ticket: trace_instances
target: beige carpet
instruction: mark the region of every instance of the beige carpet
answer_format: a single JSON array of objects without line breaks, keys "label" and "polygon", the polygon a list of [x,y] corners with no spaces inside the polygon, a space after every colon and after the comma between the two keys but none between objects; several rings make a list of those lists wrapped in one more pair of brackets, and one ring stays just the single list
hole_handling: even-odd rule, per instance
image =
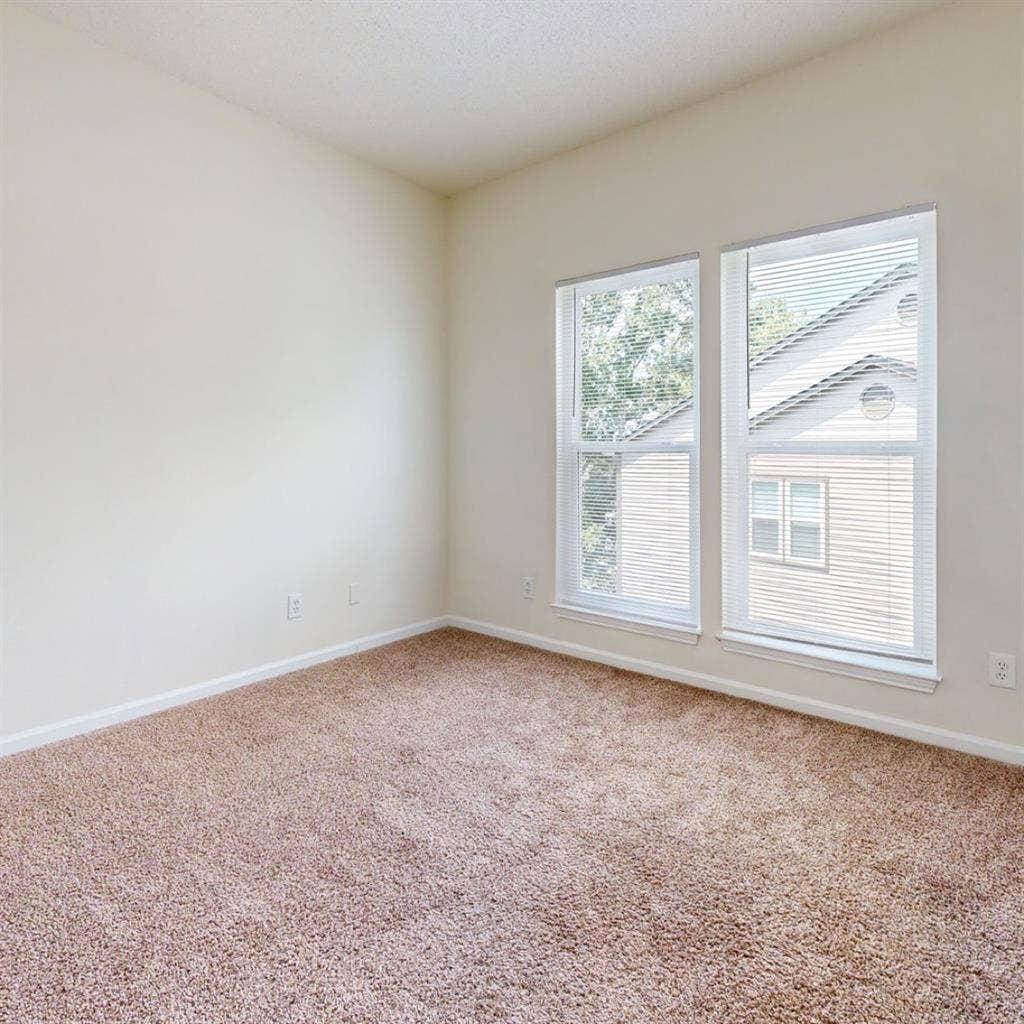
[{"label": "beige carpet", "polygon": [[42,1022],[376,1022],[767,1022],[1020,1023],[1024,1018],[1024,771],[447,629],[0,762],[0,1021]]}]

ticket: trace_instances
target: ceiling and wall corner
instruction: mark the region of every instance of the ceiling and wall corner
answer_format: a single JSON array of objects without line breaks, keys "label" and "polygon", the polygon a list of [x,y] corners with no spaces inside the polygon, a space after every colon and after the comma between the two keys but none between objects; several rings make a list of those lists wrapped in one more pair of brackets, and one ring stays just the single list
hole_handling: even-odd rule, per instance
[{"label": "ceiling and wall corner", "polygon": [[239,105],[306,132],[438,192],[448,195],[847,44],[937,5],[941,0],[646,0],[639,4],[580,0],[448,0],[442,4],[412,0],[296,0],[209,2],[178,0],[21,0],[31,11],[67,25]]}]

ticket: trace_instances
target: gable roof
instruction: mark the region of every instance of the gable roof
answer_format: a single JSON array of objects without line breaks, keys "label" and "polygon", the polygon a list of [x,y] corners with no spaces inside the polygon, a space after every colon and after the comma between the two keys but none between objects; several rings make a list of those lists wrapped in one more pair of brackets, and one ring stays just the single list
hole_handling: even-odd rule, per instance
[{"label": "gable roof", "polygon": [[670,420],[678,414],[691,408],[693,404],[693,398],[692,395],[671,407],[634,431],[628,436],[627,440],[632,440],[667,421]]},{"label": "gable roof", "polygon": [[901,263],[809,322],[773,344],[750,360],[750,367],[753,368],[774,358],[781,352],[826,328],[831,326],[858,311],[870,301],[900,284],[917,276],[917,267],[910,263]]},{"label": "gable roof", "polygon": [[867,372],[880,370],[913,380],[918,376],[916,367],[901,360],[889,357],[869,354],[779,402],[751,418],[749,422],[749,430],[756,430],[771,420],[806,402],[818,399],[831,389],[839,386]]},{"label": "gable roof", "polygon": [[[790,333],[750,360],[751,369],[771,360],[784,351],[853,314],[873,299],[906,281],[917,278],[917,267],[910,263],[901,263],[800,328]],[[691,395],[635,430],[626,440],[633,440],[657,426],[692,407],[693,400]],[[825,382],[831,379],[827,377],[772,408],[764,411],[750,423],[752,427],[763,417],[770,418],[769,413],[776,415],[783,410],[778,406],[804,401],[814,396]],[[881,356],[868,356],[845,369],[850,370],[866,360],[875,360],[875,369],[880,365],[877,361],[901,365],[916,374],[916,370],[908,364]]]}]

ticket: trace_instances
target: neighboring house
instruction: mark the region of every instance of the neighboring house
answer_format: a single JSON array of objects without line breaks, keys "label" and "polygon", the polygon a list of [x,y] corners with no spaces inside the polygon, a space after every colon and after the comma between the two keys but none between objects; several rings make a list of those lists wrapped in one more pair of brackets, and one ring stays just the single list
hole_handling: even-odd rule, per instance
[{"label": "neighboring house", "polygon": [[[752,621],[805,628],[881,644],[911,646],[913,637],[914,458],[894,455],[891,445],[915,442],[917,418],[917,346],[916,267],[902,264],[753,358],[749,371],[748,616]],[[625,567],[619,582],[621,594],[676,601],[689,599],[689,571],[684,569],[663,580],[632,578],[627,567],[651,565],[642,555],[657,549],[666,563],[686,567],[691,524],[687,474],[681,472],[678,499],[668,506],[647,500],[647,490],[664,488],[664,476],[646,472],[656,461],[686,456],[650,453],[622,456],[619,479],[618,565]],[[691,441],[694,429],[692,401],[686,400],[635,432],[630,440]],[[800,450],[801,442],[838,441],[841,451],[827,456]],[[854,618],[842,597],[846,581],[861,613]]]}]

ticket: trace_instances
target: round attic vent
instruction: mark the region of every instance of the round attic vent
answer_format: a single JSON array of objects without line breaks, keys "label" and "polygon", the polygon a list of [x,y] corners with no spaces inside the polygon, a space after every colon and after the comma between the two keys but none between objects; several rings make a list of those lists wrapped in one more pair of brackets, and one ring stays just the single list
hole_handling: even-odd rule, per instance
[{"label": "round attic vent", "polygon": [[886,419],[894,409],[895,403],[895,394],[891,386],[887,384],[876,383],[867,385],[861,393],[859,401],[861,412],[868,420],[879,421]]},{"label": "round attic vent", "polygon": [[918,318],[918,296],[916,292],[909,292],[900,299],[897,306],[897,317],[901,324],[905,326],[912,326],[916,325]]}]

